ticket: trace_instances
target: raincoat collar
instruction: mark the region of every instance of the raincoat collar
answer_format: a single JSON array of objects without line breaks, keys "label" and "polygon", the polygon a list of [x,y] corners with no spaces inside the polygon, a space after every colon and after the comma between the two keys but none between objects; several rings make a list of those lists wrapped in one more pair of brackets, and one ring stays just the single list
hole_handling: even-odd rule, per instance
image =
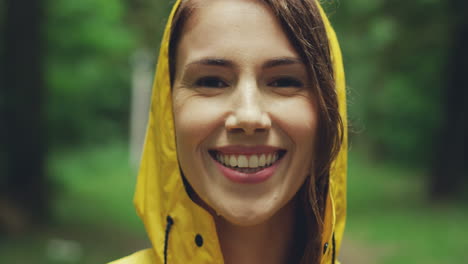
[{"label": "raincoat collar", "polygon": [[[134,200],[137,211],[143,221],[149,237],[152,243],[152,249],[142,251],[115,263],[199,263],[222,264],[223,259],[213,217],[204,209],[200,207],[191,200],[185,189],[181,175],[177,157],[173,117],[168,53],[170,30],[174,14],[180,4],[179,0],[175,4],[168,20],[162,40],[155,78],[153,86],[152,101],[143,153]],[[323,254],[321,263],[331,263],[338,255],[344,230],[346,205],[346,177],[347,147],[345,81],[341,54],[335,33],[321,7],[320,11],[325,23],[327,35],[329,39],[337,92],[339,99],[339,109],[345,128],[344,141],[337,158],[332,164],[328,196],[325,209],[324,230],[322,236]]]}]

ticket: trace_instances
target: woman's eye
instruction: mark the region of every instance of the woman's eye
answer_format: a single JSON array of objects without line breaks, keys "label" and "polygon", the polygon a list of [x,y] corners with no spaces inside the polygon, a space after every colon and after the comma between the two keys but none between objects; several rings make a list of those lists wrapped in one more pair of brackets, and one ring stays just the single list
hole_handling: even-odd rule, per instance
[{"label": "woman's eye", "polygon": [[304,84],[300,81],[294,78],[286,77],[287,78],[283,78],[277,79],[269,83],[270,86],[277,87],[302,87],[303,85]]},{"label": "woman's eye", "polygon": [[203,77],[196,81],[195,85],[199,87],[218,88],[224,88],[228,86],[226,83],[219,78],[215,77]]}]

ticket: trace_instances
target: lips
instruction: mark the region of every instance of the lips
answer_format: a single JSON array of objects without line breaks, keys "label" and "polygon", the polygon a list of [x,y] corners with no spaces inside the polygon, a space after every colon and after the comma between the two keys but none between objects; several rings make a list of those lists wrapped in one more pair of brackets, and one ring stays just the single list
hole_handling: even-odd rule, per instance
[{"label": "lips", "polygon": [[272,176],[278,164],[285,155],[287,151],[283,149],[267,146],[244,147],[242,146],[228,146],[209,150],[209,154],[214,160],[217,166],[224,175],[229,179],[235,182],[246,183],[257,183],[265,180]]}]

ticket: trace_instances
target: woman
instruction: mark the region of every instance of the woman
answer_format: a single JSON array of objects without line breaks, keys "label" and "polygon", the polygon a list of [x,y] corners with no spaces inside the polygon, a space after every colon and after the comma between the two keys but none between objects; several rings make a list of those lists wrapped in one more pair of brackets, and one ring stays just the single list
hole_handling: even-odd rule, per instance
[{"label": "woman", "polygon": [[335,263],[344,228],[345,208],[346,146],[346,124],[344,78],[340,52],[335,35],[319,4],[314,0],[189,0],[176,3],[169,19],[162,43],[152,97],[152,106],[135,198],[136,209],[144,222],[153,247],[113,263]]}]

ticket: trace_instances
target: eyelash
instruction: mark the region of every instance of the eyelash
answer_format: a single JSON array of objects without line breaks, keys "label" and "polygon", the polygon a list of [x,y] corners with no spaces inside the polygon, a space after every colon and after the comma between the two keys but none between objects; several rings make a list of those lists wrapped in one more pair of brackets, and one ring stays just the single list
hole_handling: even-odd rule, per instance
[{"label": "eyelash", "polygon": [[[219,78],[214,76],[206,76],[208,77],[203,77],[199,79],[195,82],[195,85],[199,87],[218,88],[224,88],[228,86],[228,84]],[[275,80],[267,84],[270,86],[277,87],[277,88],[294,87],[303,87],[303,83],[299,80],[291,77],[283,77]]]},{"label": "eyelash", "polygon": [[282,88],[280,87],[303,87],[303,83],[299,80],[291,77],[281,77],[283,78],[279,78],[273,81],[268,84],[270,86]]},{"label": "eyelash", "polygon": [[207,76],[209,77],[203,77],[199,79],[195,82],[195,85],[199,87],[220,88],[224,88],[228,86],[224,81],[217,77],[211,76]]}]

